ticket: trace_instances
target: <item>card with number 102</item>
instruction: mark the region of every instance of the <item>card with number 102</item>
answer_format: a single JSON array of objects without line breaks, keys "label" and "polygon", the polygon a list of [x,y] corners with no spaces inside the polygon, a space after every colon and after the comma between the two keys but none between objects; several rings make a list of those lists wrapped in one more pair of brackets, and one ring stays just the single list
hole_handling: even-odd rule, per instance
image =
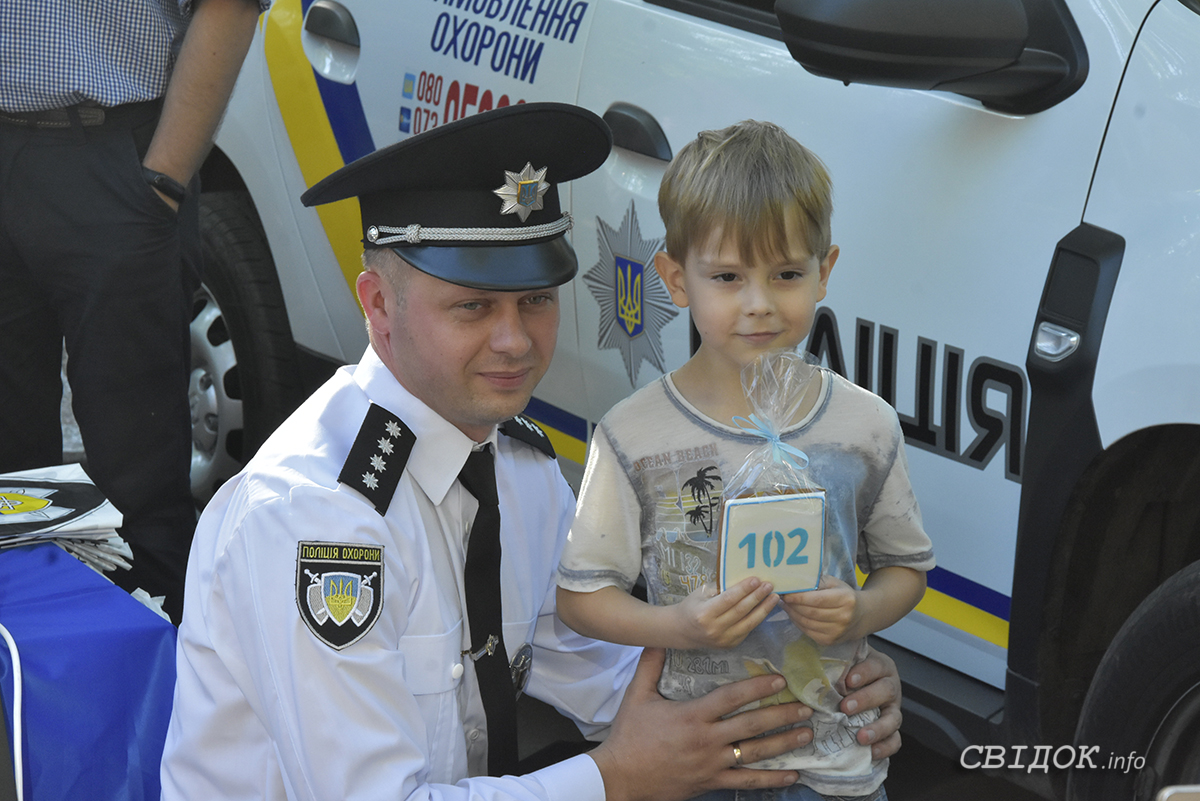
[{"label": "card with number 102", "polygon": [[732,499],[725,501],[720,544],[719,579],[721,592],[750,575],[774,584],[774,591],[781,594],[816,589],[822,574],[825,490],[814,490],[793,494]]}]

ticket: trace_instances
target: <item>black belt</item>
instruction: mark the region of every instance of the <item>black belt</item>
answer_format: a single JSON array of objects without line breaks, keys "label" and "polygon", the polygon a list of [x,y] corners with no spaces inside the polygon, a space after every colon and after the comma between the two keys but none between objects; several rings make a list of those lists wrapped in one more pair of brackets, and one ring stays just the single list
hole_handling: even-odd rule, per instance
[{"label": "black belt", "polygon": [[111,123],[129,124],[144,119],[152,119],[159,109],[160,102],[156,100],[132,103],[109,107],[81,104],[63,108],[24,112],[17,112],[0,110],[0,124],[39,129],[66,129],[77,125],[83,127],[96,127]]}]

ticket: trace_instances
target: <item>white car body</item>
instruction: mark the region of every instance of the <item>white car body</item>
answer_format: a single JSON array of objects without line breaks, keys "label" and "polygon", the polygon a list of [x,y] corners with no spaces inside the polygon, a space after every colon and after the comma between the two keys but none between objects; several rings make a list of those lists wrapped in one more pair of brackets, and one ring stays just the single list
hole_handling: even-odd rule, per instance
[{"label": "white car body", "polygon": [[[1083,698],[1059,724],[1047,723],[1048,696],[1088,687],[1089,667],[1067,684],[1054,684],[1042,670],[1056,630],[1092,613],[1060,597],[1075,568],[1070,550],[1087,542],[1059,525],[1084,469],[1093,474],[1114,445],[1157,428],[1200,425],[1200,161],[1200,16],[1196,3],[1177,0],[1066,0],[1087,52],[1086,77],[1075,91],[1042,111],[1009,114],[953,92],[840,82],[811,74],[761,24],[725,24],[694,12],[710,0],[412,0],[276,0],[261,24],[216,144],[238,177],[223,182],[249,193],[276,267],[293,339],[303,353],[330,363],[357,361],[367,341],[351,289],[360,250],[355,200],[315,209],[301,207],[298,196],[318,179],[358,156],[454,118],[508,101],[569,101],[603,114],[616,104],[631,104],[657,122],[674,152],[699,132],[752,117],[777,122],[826,161],[835,184],[834,240],[842,250],[809,347],[835,368],[892,402],[905,423],[913,482],[939,562],[925,600],[907,618],[878,636],[900,650],[911,726],[948,753],[1001,731],[1009,742],[1062,742]],[[566,187],[581,275],[562,290],[562,323],[557,356],[528,413],[549,431],[569,477],[579,478],[589,430],[615,402],[688,359],[689,318],[671,305],[651,266],[664,234],[655,199],[666,161],[625,147],[621,136],[604,168]],[[1041,401],[1043,366],[1030,344],[1040,321],[1067,325],[1042,303],[1059,242],[1082,226],[1085,240],[1094,226],[1124,241],[1113,298],[1090,324],[1098,354],[1091,372],[1073,385],[1093,410],[1098,439],[1061,470],[1056,460],[1081,440],[1050,441],[1074,416]],[[325,12],[337,25],[353,19],[360,45],[306,30],[306,15]],[[617,298],[614,277],[615,258],[644,272],[640,299]],[[1088,642],[1102,653],[1129,609]],[[1129,575],[1112,565],[1097,579],[1121,585]],[[1024,780],[1047,793],[1053,783],[1034,774]]]}]

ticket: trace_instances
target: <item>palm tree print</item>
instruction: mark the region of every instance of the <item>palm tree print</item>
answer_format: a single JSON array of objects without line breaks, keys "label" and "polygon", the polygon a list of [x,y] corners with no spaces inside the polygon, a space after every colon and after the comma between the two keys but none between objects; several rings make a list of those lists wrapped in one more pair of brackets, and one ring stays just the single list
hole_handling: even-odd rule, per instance
[{"label": "palm tree print", "polygon": [[699,469],[694,477],[684,482],[683,489],[688,491],[697,505],[687,513],[688,520],[693,524],[700,524],[708,536],[712,535],[711,521],[713,509],[719,501],[713,499],[712,491],[720,477],[709,475],[718,468],[712,465]]}]

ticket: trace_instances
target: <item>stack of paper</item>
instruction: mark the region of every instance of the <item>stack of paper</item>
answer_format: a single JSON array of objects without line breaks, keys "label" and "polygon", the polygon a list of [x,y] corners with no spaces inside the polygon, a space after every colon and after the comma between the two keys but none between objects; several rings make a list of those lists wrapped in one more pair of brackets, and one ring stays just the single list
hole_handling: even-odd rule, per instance
[{"label": "stack of paper", "polygon": [[52,541],[101,573],[130,568],[132,554],[127,544],[114,531],[122,525],[122,516],[95,486],[79,464],[71,464],[17,472],[0,474],[0,550],[40,542]]}]

